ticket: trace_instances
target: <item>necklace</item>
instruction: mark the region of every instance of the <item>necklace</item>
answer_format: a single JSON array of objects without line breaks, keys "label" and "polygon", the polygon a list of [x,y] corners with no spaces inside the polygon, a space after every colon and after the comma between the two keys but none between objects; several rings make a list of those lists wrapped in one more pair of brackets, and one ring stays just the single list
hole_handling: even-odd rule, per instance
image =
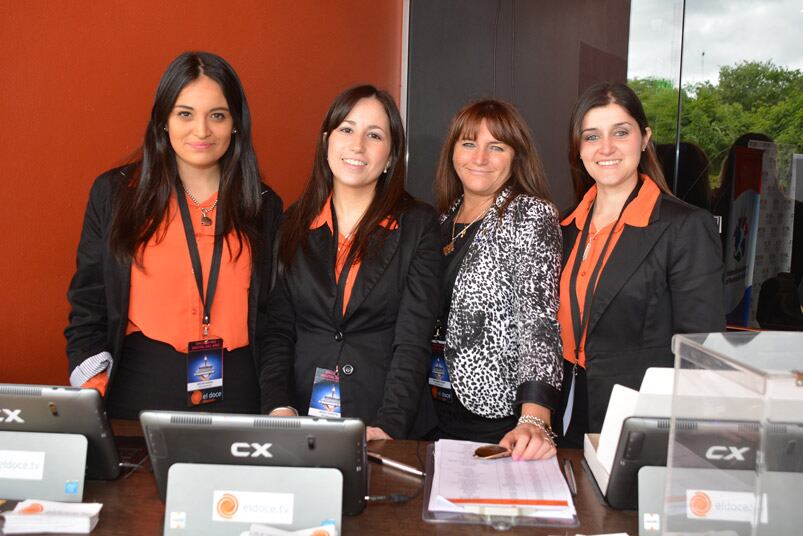
[{"label": "necklace", "polygon": [[194,204],[198,207],[202,214],[200,223],[204,226],[212,226],[212,219],[207,215],[215,209],[218,202],[218,199],[215,200],[213,204],[209,207],[202,207],[199,201],[194,197],[192,193],[188,191],[186,187],[182,185],[185,193],[192,200]]},{"label": "necklace", "polygon": [[444,256],[448,256],[452,254],[455,248],[454,245],[457,240],[463,238],[470,227],[487,213],[491,205],[482,211],[467,225],[458,233],[455,235],[456,221],[463,206],[461,204],[461,208],[455,216],[452,225],[452,234],[451,241],[442,248],[442,252]]},{"label": "necklace", "polygon": [[592,242],[601,231],[603,229],[598,229],[600,230],[595,231],[595,233],[588,238],[585,247],[582,257],[582,260],[585,261],[590,250],[592,245]]}]

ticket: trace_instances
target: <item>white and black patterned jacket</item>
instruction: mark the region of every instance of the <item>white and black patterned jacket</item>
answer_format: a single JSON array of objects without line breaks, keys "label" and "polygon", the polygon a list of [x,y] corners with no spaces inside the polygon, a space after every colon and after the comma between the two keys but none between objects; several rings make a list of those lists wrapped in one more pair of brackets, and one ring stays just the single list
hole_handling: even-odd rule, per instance
[{"label": "white and black patterned jacket", "polygon": [[[455,282],[447,325],[445,355],[453,387],[464,406],[475,414],[490,418],[500,418],[516,414],[518,404],[531,401],[556,410],[559,403],[562,374],[562,346],[557,318],[559,281],[561,266],[561,233],[555,208],[548,202],[526,195],[518,195],[499,217],[499,210],[510,193],[507,189],[497,196],[495,207],[486,214],[462,262]],[[462,197],[441,218],[441,223],[458,209]]]}]

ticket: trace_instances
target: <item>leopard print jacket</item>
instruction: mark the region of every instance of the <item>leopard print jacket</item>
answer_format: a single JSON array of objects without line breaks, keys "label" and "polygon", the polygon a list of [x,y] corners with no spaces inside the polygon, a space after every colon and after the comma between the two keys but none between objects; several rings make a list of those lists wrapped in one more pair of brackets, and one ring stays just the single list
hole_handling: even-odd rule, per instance
[{"label": "leopard print jacket", "polygon": [[[514,415],[517,403],[534,402],[554,409],[559,397],[562,375],[562,347],[557,317],[561,263],[561,233],[555,208],[547,201],[519,194],[499,217],[499,209],[510,194],[507,189],[498,195],[493,208],[485,215],[462,262],[455,283],[447,325],[445,355],[453,388],[463,405],[475,414],[490,418],[500,418]],[[458,209],[462,197],[441,218],[441,223]]]}]

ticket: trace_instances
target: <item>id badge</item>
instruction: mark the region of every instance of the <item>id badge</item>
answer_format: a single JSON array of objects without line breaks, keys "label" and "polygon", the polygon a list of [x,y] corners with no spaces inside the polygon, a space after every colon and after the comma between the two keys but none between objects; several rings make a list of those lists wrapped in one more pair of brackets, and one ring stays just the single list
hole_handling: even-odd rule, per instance
[{"label": "id badge", "polygon": [[189,342],[187,360],[187,407],[192,407],[220,401],[223,399],[223,339],[217,338]]},{"label": "id badge", "polygon": [[340,395],[339,376],[337,372],[333,370],[317,367],[314,380],[308,413],[309,416],[328,417],[341,417],[341,404]]},{"label": "id badge", "polygon": [[453,403],[454,399],[454,394],[450,380],[447,366],[444,355],[444,351],[445,341],[439,340],[432,340],[432,353],[431,364],[428,381],[433,399],[446,403]]}]

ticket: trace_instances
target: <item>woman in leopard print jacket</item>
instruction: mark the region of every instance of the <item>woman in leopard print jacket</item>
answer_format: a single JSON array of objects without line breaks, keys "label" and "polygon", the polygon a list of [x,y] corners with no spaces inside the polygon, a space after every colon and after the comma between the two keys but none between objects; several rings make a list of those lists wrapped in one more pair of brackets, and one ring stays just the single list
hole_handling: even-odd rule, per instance
[{"label": "woman in leopard print jacket", "polygon": [[550,200],[545,174],[522,116],[509,104],[489,99],[465,107],[454,119],[442,151],[436,178],[445,266],[441,320],[446,327],[445,363],[434,358],[430,383],[439,420],[439,437],[501,443],[518,459],[540,459],[555,455],[549,412],[560,402],[562,344],[556,317],[561,256],[561,237],[556,211]]}]

